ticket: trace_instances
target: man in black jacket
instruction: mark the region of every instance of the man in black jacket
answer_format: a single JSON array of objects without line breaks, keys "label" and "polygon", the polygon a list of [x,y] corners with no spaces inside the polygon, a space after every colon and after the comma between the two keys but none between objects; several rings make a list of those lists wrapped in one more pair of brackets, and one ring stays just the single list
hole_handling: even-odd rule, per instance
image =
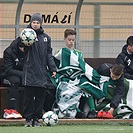
[{"label": "man in black jacket", "polygon": [[4,50],[3,56],[5,75],[5,79],[4,77],[3,83],[5,83],[9,85],[10,86],[9,91],[9,109],[6,109],[5,108],[3,117],[7,119],[14,118],[22,118],[21,114],[17,112],[18,106],[18,88],[21,84],[22,80],[22,71],[24,63],[24,46],[22,42],[21,41],[20,37],[19,37],[13,41],[9,47]]},{"label": "man in black jacket", "polygon": [[104,76],[106,76],[110,77],[112,81],[114,81],[115,86],[114,89],[114,95],[111,101],[110,106],[110,110],[108,111],[112,116],[113,114],[114,108],[115,110],[118,106],[120,102],[122,97],[124,94],[125,89],[124,88],[124,82],[123,69],[122,65],[118,64],[113,64],[105,63],[101,65],[97,68],[97,72],[101,75]]},{"label": "man in black jacket", "polygon": [[48,86],[48,79],[49,81],[48,72],[50,71],[53,77],[54,76],[56,75],[56,68],[53,57],[52,57],[51,38],[45,33],[44,32],[42,26],[42,16],[40,13],[36,13],[31,16],[30,25],[29,23],[28,28],[32,28],[36,33],[37,34],[37,38],[35,42],[26,50],[25,49],[26,55],[26,61],[23,70],[22,83],[25,87],[25,91],[24,110],[23,114],[26,121],[25,127],[37,126],[41,126],[41,123],[37,120],[42,118],[42,114],[43,106],[45,98],[46,93],[45,92]]},{"label": "man in black jacket", "polygon": [[116,62],[122,65],[123,65],[124,69],[124,76],[125,78],[133,80],[133,36],[131,36],[127,38],[127,44],[123,46],[122,51],[117,57],[116,60]]}]

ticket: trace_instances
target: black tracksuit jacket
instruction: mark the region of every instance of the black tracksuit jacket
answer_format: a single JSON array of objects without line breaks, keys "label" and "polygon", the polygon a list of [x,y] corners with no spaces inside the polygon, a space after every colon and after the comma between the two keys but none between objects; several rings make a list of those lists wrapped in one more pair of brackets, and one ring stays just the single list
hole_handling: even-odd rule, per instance
[{"label": "black tracksuit jacket", "polygon": [[127,49],[127,45],[126,45],[122,48],[122,52],[117,56],[116,61],[118,63],[123,65],[124,69],[124,77],[128,79],[132,79],[133,81],[133,54],[128,54]]},{"label": "black tracksuit jacket", "polygon": [[21,39],[19,37],[13,41],[9,47],[8,47],[4,50],[3,59],[4,63],[3,63],[4,65],[4,69],[7,77],[8,76],[17,76],[21,78],[22,78],[22,73],[24,62],[24,54],[19,48],[19,44],[21,43]]},{"label": "black tracksuit jacket", "polygon": [[[48,84],[48,78],[49,80],[48,74],[49,70],[51,72],[56,72],[56,66],[54,60],[52,56],[51,40],[50,36],[49,36],[43,31],[42,27],[36,31],[37,35],[37,38],[35,42],[32,46],[25,48],[25,60],[26,58],[25,64],[23,68],[22,85],[27,86],[39,87],[43,87],[46,88]],[[31,28],[31,25],[29,25],[28,28]]]}]

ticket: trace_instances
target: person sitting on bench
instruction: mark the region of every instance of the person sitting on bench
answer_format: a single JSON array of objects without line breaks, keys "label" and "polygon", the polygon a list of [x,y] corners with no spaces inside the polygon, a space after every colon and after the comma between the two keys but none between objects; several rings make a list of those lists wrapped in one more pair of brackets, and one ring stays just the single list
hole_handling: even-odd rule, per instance
[{"label": "person sitting on bench", "polygon": [[10,46],[5,49],[3,55],[3,64],[5,76],[3,80],[3,84],[8,84],[9,88],[9,94],[8,98],[9,102],[9,109],[4,109],[4,113],[3,117],[7,119],[15,118],[14,119],[22,118],[22,116],[18,111],[17,112],[19,103],[18,94],[18,88],[21,84],[22,80],[22,71],[24,63],[24,45],[21,41],[21,38],[19,37],[13,41],[10,45]]}]

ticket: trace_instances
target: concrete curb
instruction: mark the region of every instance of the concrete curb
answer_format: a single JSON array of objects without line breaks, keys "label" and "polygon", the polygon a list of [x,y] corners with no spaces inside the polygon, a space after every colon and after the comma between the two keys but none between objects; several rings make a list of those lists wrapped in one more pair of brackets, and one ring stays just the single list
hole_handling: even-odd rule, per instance
[{"label": "concrete curb", "polygon": [[[133,119],[59,119],[59,122],[57,123],[62,124],[79,124],[77,123],[82,124],[115,124],[113,123],[118,124],[133,124]],[[25,124],[25,119],[0,119],[0,125],[16,125],[23,124],[21,125]],[[41,119],[40,122],[42,122]]]}]

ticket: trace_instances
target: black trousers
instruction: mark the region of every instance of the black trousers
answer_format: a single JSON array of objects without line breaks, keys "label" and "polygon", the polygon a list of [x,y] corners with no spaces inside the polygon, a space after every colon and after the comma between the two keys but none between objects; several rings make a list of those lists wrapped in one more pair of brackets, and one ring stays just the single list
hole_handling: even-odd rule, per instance
[{"label": "black trousers", "polygon": [[43,110],[44,112],[51,111],[54,103],[55,101],[55,97],[56,89],[54,88],[51,89],[52,88],[48,89],[50,88],[47,88],[44,93],[46,94],[44,94],[45,96],[43,107]]},{"label": "black trousers", "polygon": [[41,119],[42,117],[43,106],[45,94],[45,92],[44,94],[45,88],[39,87],[25,87],[24,100],[24,105],[23,116],[26,120],[37,119]]},{"label": "black trousers", "polygon": [[47,82],[46,88],[44,94],[45,92],[44,96],[45,95],[43,107],[43,111],[45,112],[50,111],[54,108],[53,107],[55,100],[56,88],[52,83],[50,79],[48,77]]},{"label": "black trousers", "polygon": [[5,79],[9,81],[9,86],[10,86],[9,90],[9,94],[8,98],[9,102],[9,108],[12,109],[18,110],[19,101],[19,97],[18,88],[21,84],[22,79],[20,77],[14,76],[9,76],[5,78]]}]

